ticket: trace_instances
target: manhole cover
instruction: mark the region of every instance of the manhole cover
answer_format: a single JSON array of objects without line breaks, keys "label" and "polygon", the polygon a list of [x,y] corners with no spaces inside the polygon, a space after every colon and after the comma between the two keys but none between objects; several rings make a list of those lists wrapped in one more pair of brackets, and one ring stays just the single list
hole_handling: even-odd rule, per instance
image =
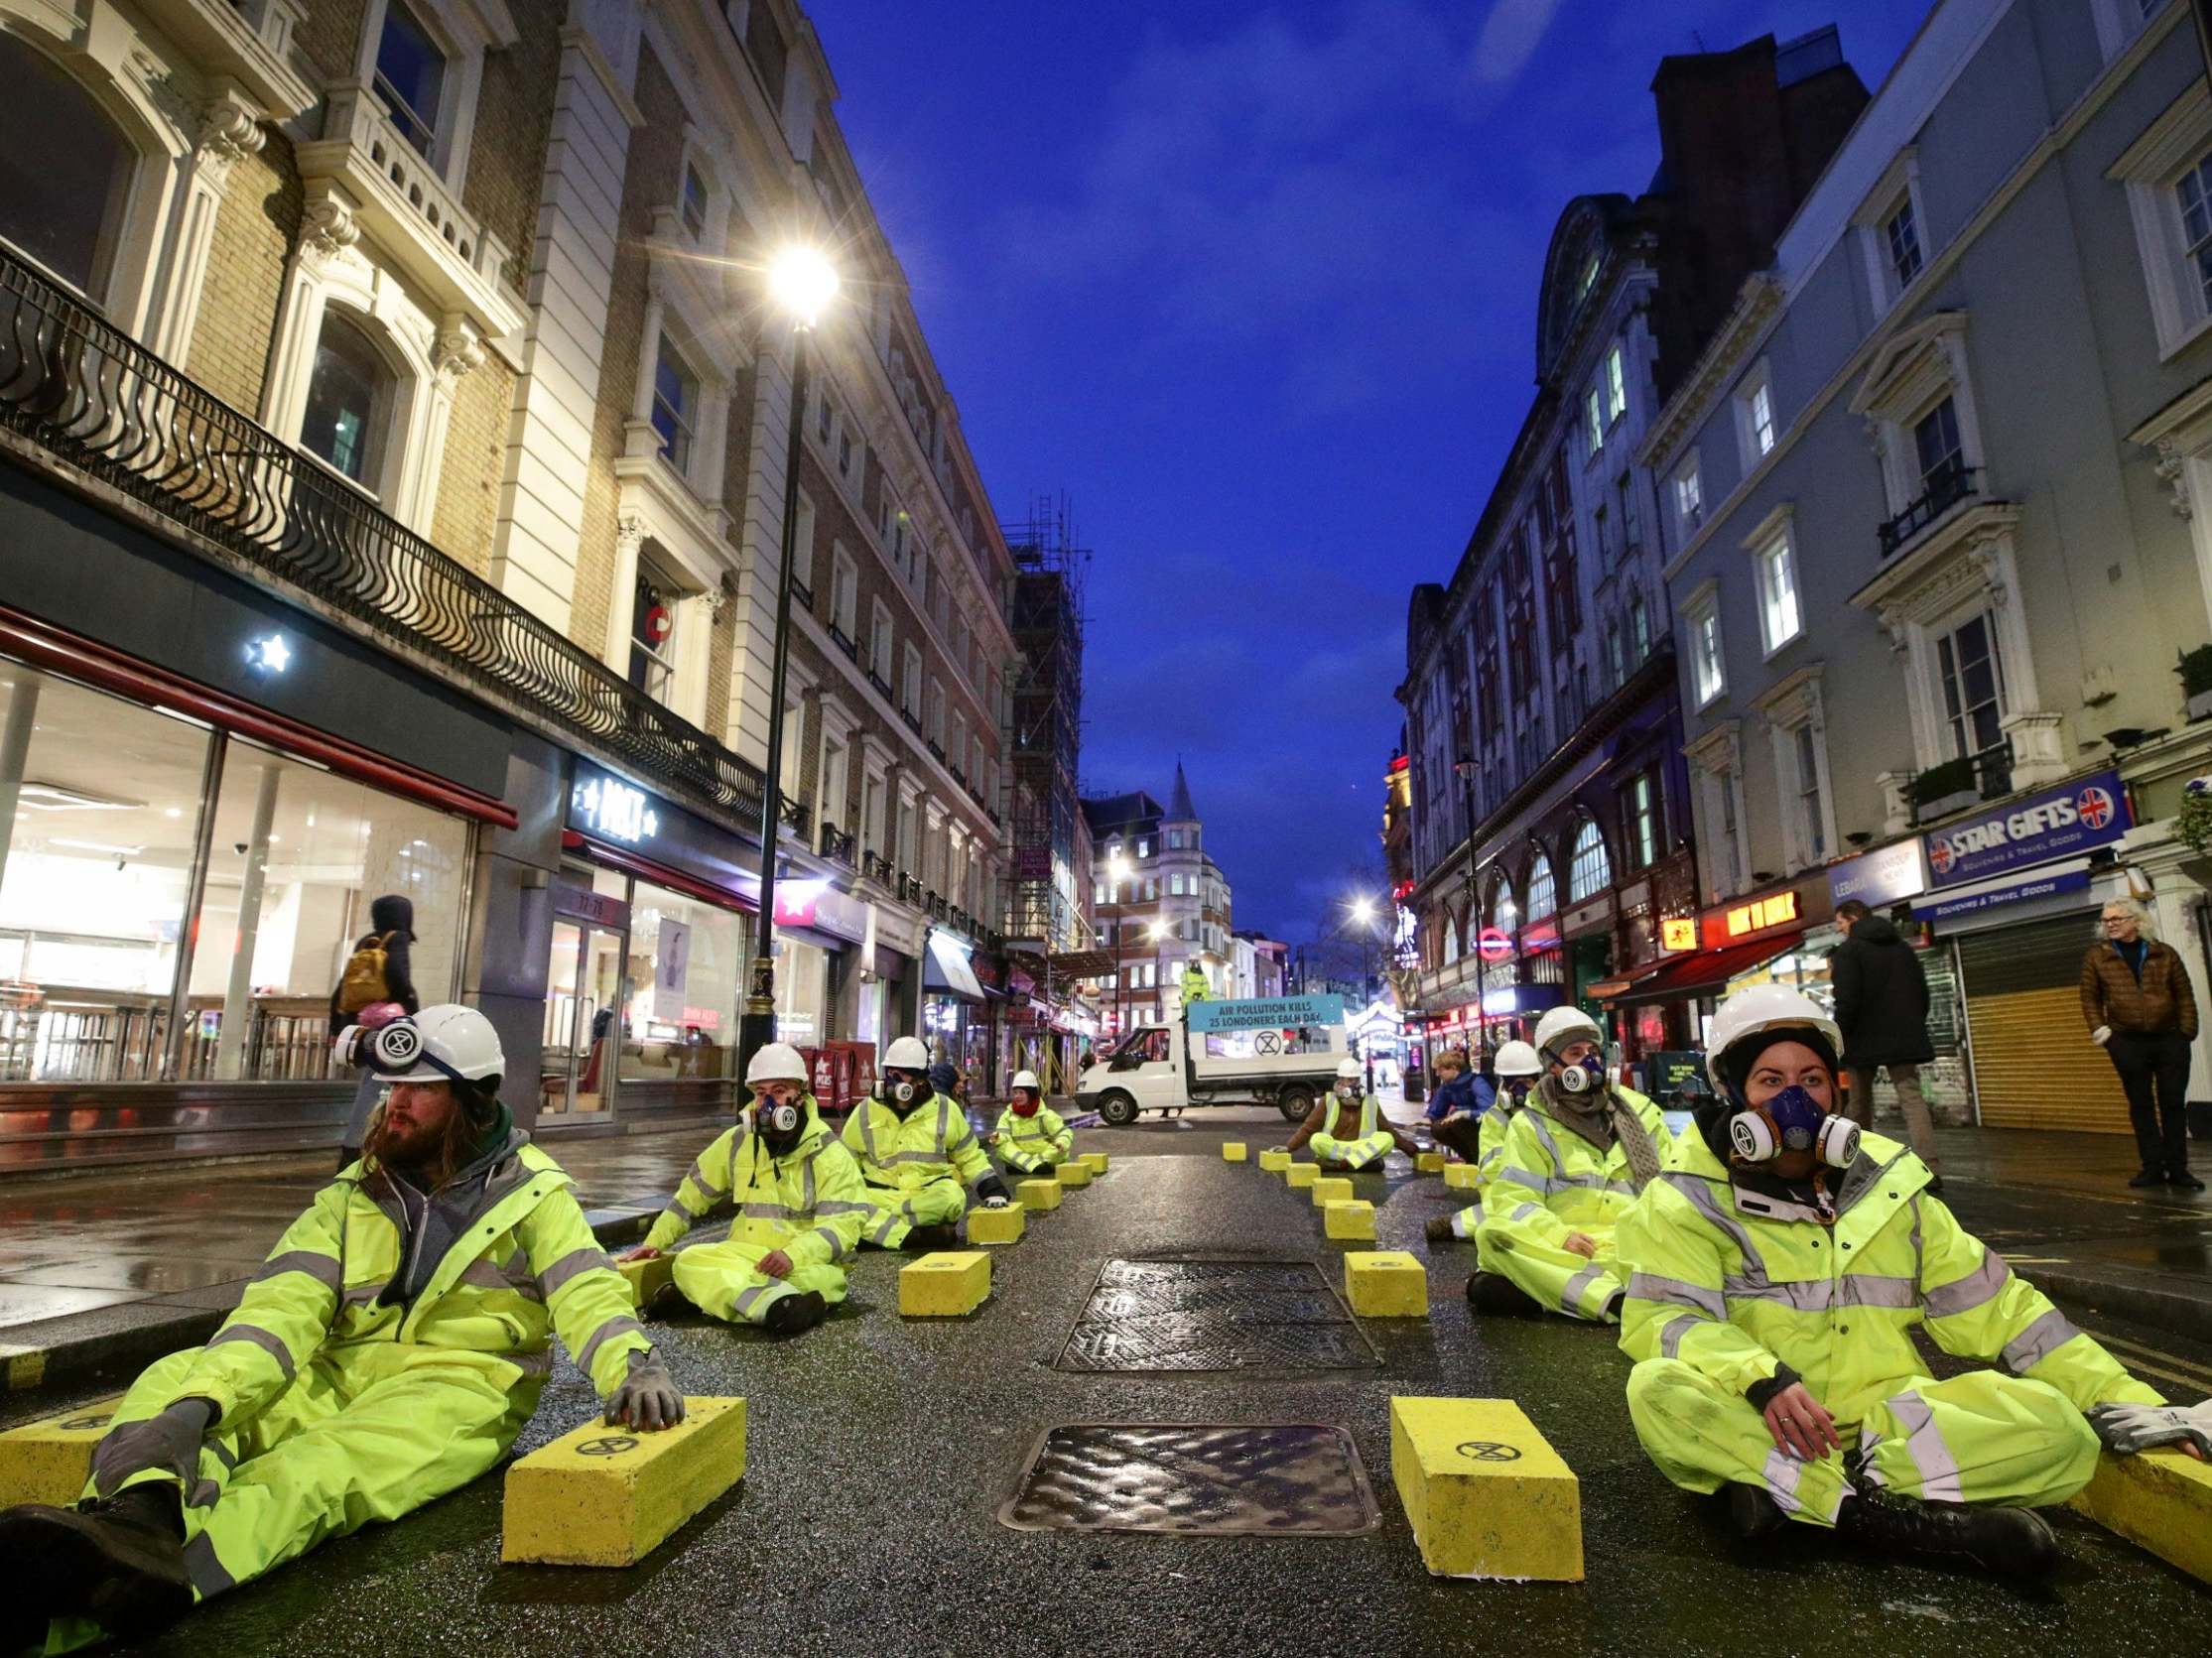
[{"label": "manhole cover", "polygon": [[1379,1515],[1352,1436],[1339,1427],[1299,1424],[1210,1425],[1145,1424],[1083,1424],[1055,1427],[1043,1434],[998,1518],[1011,1528],[1252,1536],[1353,1535],[1375,1531]]},{"label": "manhole cover", "polygon": [[1340,1369],[1378,1366],[1380,1358],[1312,1262],[1260,1262],[1117,1259],[1106,1262],[1057,1360],[1057,1368],[1078,1371],[1228,1371],[1249,1369]]}]

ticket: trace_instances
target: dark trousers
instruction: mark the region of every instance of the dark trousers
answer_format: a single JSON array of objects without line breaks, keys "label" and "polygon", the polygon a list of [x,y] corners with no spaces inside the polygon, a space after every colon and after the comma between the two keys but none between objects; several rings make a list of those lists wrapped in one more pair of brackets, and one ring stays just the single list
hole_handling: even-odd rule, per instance
[{"label": "dark trousers", "polygon": [[1476,1115],[1449,1122],[1439,1121],[1431,1125],[1433,1142],[1459,1155],[1464,1162],[1471,1163],[1478,1161],[1481,1117]]},{"label": "dark trousers", "polygon": [[2188,1163],[2185,1099],[2190,1068],[2190,1042],[2176,1031],[2149,1033],[2115,1031],[2106,1046],[2126,1093],[2143,1168],[2147,1172],[2175,1174],[2186,1170]]}]

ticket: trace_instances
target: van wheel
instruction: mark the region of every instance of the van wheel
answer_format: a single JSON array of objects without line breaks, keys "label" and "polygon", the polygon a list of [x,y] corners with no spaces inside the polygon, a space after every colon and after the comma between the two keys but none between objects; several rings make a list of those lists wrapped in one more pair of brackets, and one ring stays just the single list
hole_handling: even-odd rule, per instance
[{"label": "van wheel", "polygon": [[1278,1109],[1286,1121],[1299,1124],[1310,1114],[1314,1101],[1314,1095],[1302,1086],[1295,1086],[1286,1090],[1276,1101]]},{"label": "van wheel", "polygon": [[1137,1120],[1139,1113],[1137,1104],[1133,1096],[1123,1090],[1111,1090],[1102,1096],[1098,1107],[1102,1122],[1116,1127],[1128,1126]]}]

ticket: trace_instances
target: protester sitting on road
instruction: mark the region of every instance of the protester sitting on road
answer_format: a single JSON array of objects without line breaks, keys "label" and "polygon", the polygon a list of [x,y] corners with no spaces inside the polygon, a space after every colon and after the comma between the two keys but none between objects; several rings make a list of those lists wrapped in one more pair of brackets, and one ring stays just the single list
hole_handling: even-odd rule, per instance
[{"label": "protester sitting on road", "polygon": [[928,1050],[920,1039],[908,1036],[890,1043],[875,1092],[850,1110],[842,1134],[843,1143],[858,1161],[870,1212],[863,1219],[862,1244],[883,1248],[937,1249],[956,1245],[970,1186],[988,1208],[1006,1208],[1011,1200],[959,1102],[930,1086]]},{"label": "protester sitting on road", "polygon": [[685,1404],[633,1317],[627,1288],[596,1243],[562,1169],[515,1127],[498,1094],[504,1055],[489,1022],[475,1009],[444,1004],[362,1035],[390,1096],[360,1161],[343,1171],[287,1230],[234,1311],[204,1346],[160,1359],[131,1385],[93,1457],[90,1482],[74,1508],[28,1504],[0,1511],[0,1651],[66,1650],[106,1634],[151,1636],[204,1599],[372,1520],[394,1520],[497,1467],[532,1414],[553,1365],[554,1331],[607,1403],[606,1422],[657,1430],[682,1420]]},{"label": "protester sitting on road", "polygon": [[642,1242],[618,1259],[647,1259],[672,1249],[699,1219],[726,1204],[736,1216],[724,1241],[683,1248],[673,1259],[674,1289],[711,1316],[789,1335],[812,1328],[846,1297],[846,1266],[856,1254],[863,1221],[871,1212],[856,1162],[822,1121],[806,1084],[807,1065],[797,1050],[780,1042],[761,1047],[746,1065],[746,1084],[752,1097],[737,1121],[698,1157]]},{"label": "protester sitting on road", "polygon": [[2106,936],[2087,951],[2080,974],[2081,1006],[2093,1041],[2106,1049],[2127,1096],[2142,1167],[2128,1184],[2136,1189],[2167,1185],[2202,1192],[2206,1184],[2189,1170],[2186,1104],[2191,1049],[2198,1030],[2198,1013],[2187,968],[2176,950],[2154,937],[2148,912],[2130,899],[2115,899],[2103,906],[2102,923]]},{"label": "protester sitting on road", "polygon": [[1375,1095],[1362,1092],[1364,1071],[1359,1059],[1349,1056],[1340,1062],[1333,1090],[1316,1104],[1284,1149],[1292,1153],[1310,1144],[1319,1165],[1333,1173],[1355,1173],[1380,1166],[1393,1146],[1413,1158],[1422,1148],[1383,1117]]},{"label": "protester sitting on road", "polygon": [[1503,1164],[1511,1123],[1524,1106],[1544,1067],[1532,1045],[1513,1040],[1500,1046],[1494,1065],[1500,1086],[1493,1105],[1479,1118],[1479,1140],[1476,1146],[1477,1194],[1471,1205],[1450,1214],[1428,1220],[1424,1235],[1431,1244],[1475,1239],[1484,1214],[1484,1194],[1495,1181]]},{"label": "protester sitting on road", "polygon": [[1607,1080],[1603,1031],[1594,1018],[1576,1006],[1554,1007],[1539,1021],[1533,1046],[1547,1071],[1508,1129],[1500,1166],[1486,1192],[1477,1235],[1479,1270],[1468,1280],[1467,1298],[1479,1313],[1525,1313],[1540,1309],[1594,1322],[1616,1320],[1623,1287],[1614,1260],[1614,1226],[1671,1155],[1672,1140],[1657,1105],[1643,1095]]},{"label": "protester sitting on road", "polygon": [[1470,1071],[1469,1058],[1463,1049],[1446,1049],[1435,1056],[1434,1063],[1438,1084],[1425,1112],[1435,1144],[1455,1154],[1462,1161],[1474,1162],[1479,1155],[1480,1121],[1496,1096],[1491,1082]]},{"label": "protester sitting on road", "polygon": [[[2125,1453],[2167,1442],[2212,1449],[2212,1405],[2173,1411],[1960,1224],[1929,1187],[1928,1170],[1905,1146],[1862,1131],[1838,1110],[1839,1027],[1792,987],[1767,983],[1732,995],[1715,1018],[1707,1064],[1722,1097],[1702,1109],[1671,1164],[1618,1226],[1617,1249],[1628,1277],[1621,1345],[1637,1362],[1626,1387],[1631,1419],[1645,1451],[1673,1483],[1697,1493],[1725,1489],[1733,1524],[1749,1540],[1774,1533],[1786,1517],[1889,1553],[1967,1561],[1999,1574],[2041,1579],[2059,1562],[2056,1537],[2032,1507],[2061,1503],[2088,1483],[2103,1445]],[[1984,1361],[2002,1358],[2011,1376],[1983,1368],[1932,1381],[1910,1335],[1917,1326],[1946,1353]]]},{"label": "protester sitting on road", "polygon": [[1073,1132],[1057,1112],[1046,1104],[1036,1074],[1026,1070],[1017,1072],[1010,1083],[1010,1100],[985,1144],[996,1150],[1000,1161],[1007,1171],[1018,1175],[1051,1176],[1058,1165],[1073,1155]]}]

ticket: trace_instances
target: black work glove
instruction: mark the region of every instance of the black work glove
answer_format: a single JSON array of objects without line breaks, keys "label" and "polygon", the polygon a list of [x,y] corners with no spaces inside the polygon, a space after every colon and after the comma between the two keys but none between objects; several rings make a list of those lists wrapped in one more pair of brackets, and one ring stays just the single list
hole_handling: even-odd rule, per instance
[{"label": "black work glove", "polygon": [[651,1432],[675,1426],[685,1418],[685,1402],[664,1365],[648,1350],[630,1352],[628,1373],[607,1400],[603,1423],[610,1426],[617,1424]]},{"label": "black work glove", "polygon": [[1007,1202],[1011,1202],[1011,1194],[995,1172],[986,1175],[976,1183],[976,1191],[979,1197],[986,1201],[994,1198]]}]

